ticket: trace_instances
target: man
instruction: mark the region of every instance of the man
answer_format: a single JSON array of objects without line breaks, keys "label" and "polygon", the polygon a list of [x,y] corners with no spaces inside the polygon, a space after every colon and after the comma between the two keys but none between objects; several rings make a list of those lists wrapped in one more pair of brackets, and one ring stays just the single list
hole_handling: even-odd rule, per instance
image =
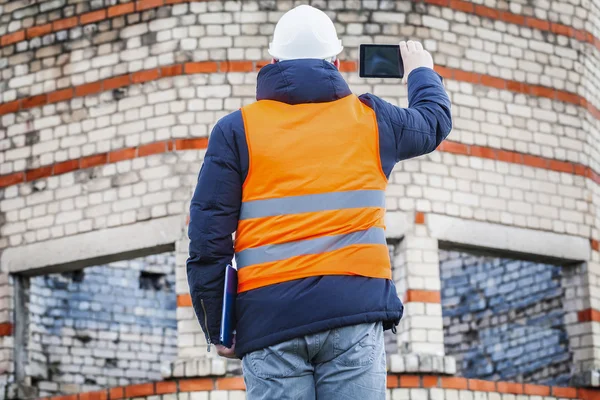
[{"label": "man", "polygon": [[[287,12],[277,24],[269,51],[274,61],[259,71],[256,102],[221,119],[213,130],[192,202],[189,235],[191,242],[187,266],[189,286],[194,308],[209,344],[214,343],[220,356],[242,358],[248,399],[385,399],[386,373],[383,330],[396,328],[404,311],[394,286],[384,231],[385,193],[388,178],[396,162],[432,152],[451,131],[450,103],[439,75],[433,71],[432,56],[417,42],[400,43],[408,85],[409,109],[398,108],[369,93],[356,98],[338,71],[341,45],[332,22],[322,11],[304,5]],[[232,261],[234,250],[238,269],[237,328],[235,347],[230,350],[219,344],[225,266]],[[235,231],[235,247],[231,237]]]}]

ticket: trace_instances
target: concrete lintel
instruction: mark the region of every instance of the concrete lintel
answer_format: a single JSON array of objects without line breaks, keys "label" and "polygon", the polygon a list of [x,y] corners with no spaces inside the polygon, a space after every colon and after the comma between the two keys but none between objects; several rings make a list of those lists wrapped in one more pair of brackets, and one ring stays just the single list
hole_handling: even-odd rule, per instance
[{"label": "concrete lintel", "polygon": [[524,228],[514,227],[486,222],[467,220],[459,218],[433,214],[428,214],[426,220],[427,226],[432,237],[444,242],[455,244],[460,246],[500,250],[521,255],[533,255],[543,257],[552,260],[570,262],[585,261],[590,259],[591,253],[590,243],[588,239],[570,235]]},{"label": "concrete lintel", "polygon": [[6,249],[1,255],[0,264],[3,272],[31,275],[59,272],[83,268],[87,266],[98,265],[114,261],[174,250],[176,241],[180,239],[184,232],[185,216],[171,216],[118,227],[88,232],[66,237]]}]

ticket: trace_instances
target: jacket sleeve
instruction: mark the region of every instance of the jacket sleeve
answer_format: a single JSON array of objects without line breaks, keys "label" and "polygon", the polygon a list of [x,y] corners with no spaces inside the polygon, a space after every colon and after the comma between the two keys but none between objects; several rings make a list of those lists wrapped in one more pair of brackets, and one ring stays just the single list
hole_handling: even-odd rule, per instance
[{"label": "jacket sleeve", "polygon": [[231,263],[234,253],[232,233],[236,230],[241,202],[242,181],[237,150],[231,135],[227,135],[217,123],[211,134],[207,150],[190,206],[190,217],[188,233],[190,239],[189,256],[187,263],[187,275],[193,307],[209,344],[219,342],[225,271],[227,264]]},{"label": "jacket sleeve", "polygon": [[394,164],[400,161],[433,152],[448,135],[452,129],[451,108],[450,100],[444,88],[441,76],[429,68],[419,68],[411,72],[408,82],[408,108],[401,108],[391,104],[372,94],[365,94],[360,97],[363,102],[373,108],[376,114],[380,132],[380,142],[382,161],[386,175],[389,175]]}]

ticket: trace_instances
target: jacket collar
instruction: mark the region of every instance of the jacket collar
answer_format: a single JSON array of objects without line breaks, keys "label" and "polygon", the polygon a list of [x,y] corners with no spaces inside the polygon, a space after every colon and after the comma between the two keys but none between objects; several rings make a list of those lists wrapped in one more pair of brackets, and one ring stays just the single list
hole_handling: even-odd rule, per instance
[{"label": "jacket collar", "polygon": [[351,94],[349,87],[335,66],[329,62],[323,60],[309,59],[282,61],[264,66],[259,72],[257,80],[257,100],[273,100],[290,104],[317,103],[335,101]]}]

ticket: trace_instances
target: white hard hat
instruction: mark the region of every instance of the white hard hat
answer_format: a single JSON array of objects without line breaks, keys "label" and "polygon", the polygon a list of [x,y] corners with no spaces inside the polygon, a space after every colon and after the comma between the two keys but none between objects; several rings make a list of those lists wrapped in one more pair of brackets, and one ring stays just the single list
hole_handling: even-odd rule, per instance
[{"label": "white hard hat", "polygon": [[343,49],[341,42],[338,38],[334,24],[324,12],[308,5],[301,5],[289,11],[282,16],[275,27],[273,40],[269,47],[269,54],[274,58],[279,60],[302,59],[310,58],[317,59],[326,59],[338,55]]}]

